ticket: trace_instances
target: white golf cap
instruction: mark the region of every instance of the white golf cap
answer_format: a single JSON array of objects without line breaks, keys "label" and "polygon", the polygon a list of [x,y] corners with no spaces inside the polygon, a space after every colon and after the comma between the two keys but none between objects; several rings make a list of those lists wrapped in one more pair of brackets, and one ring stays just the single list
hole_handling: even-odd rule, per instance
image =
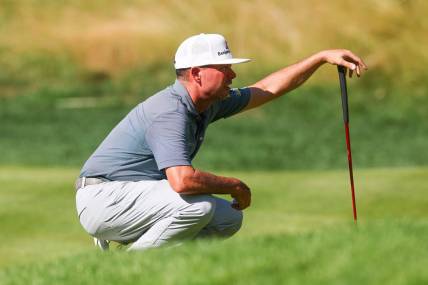
[{"label": "white golf cap", "polygon": [[226,64],[234,64],[247,62],[251,59],[237,58],[233,58],[232,54],[228,47],[226,40],[222,35],[216,34],[201,34],[192,36],[183,41],[176,51],[174,65],[176,69],[180,69],[207,65]]}]

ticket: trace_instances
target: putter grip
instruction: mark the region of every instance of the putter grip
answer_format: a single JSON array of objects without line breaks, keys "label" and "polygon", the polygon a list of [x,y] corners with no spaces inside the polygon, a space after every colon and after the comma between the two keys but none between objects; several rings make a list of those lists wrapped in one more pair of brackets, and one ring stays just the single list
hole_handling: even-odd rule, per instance
[{"label": "putter grip", "polygon": [[346,68],[342,66],[337,66],[339,77],[341,93],[342,106],[343,114],[343,119],[345,123],[349,123],[348,104],[347,86],[346,83]]}]

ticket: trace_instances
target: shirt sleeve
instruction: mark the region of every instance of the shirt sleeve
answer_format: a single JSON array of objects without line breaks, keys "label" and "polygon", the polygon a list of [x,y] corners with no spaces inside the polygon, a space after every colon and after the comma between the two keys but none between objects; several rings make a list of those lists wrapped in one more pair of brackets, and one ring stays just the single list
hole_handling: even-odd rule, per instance
[{"label": "shirt sleeve", "polygon": [[191,158],[187,140],[188,124],[186,124],[186,118],[181,114],[173,112],[175,113],[171,113],[163,114],[155,119],[145,133],[145,139],[154,156],[156,162],[159,170],[174,166],[185,165],[191,165]]},{"label": "shirt sleeve", "polygon": [[213,122],[219,119],[229,117],[238,113],[247,106],[250,100],[251,94],[250,88],[247,87],[243,88],[237,88],[231,89],[228,97],[214,105],[214,112],[215,114],[212,121]]}]

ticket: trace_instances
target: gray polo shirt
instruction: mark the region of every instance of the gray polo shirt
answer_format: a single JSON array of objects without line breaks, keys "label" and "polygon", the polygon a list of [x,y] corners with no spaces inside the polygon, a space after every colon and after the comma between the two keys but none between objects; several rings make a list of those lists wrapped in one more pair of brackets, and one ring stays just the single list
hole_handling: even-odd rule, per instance
[{"label": "gray polo shirt", "polygon": [[228,97],[211,105],[207,110],[199,114],[196,110],[192,100],[184,86],[177,80],[174,84],[159,92],[138,105],[114,128],[86,162],[81,170],[80,177],[103,177],[111,180],[126,181],[155,180],[166,179],[164,168],[175,166],[190,165],[204,139],[206,129],[209,124],[219,119],[231,116],[239,112],[248,104],[250,97],[250,92],[249,88],[232,89]]}]

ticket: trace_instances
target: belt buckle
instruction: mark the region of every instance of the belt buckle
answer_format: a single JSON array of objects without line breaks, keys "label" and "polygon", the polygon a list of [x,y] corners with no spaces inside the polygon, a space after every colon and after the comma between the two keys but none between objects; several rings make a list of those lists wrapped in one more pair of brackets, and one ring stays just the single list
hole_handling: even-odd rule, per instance
[{"label": "belt buckle", "polygon": [[82,179],[81,183],[80,188],[84,188],[85,187],[86,177],[82,177]]}]

